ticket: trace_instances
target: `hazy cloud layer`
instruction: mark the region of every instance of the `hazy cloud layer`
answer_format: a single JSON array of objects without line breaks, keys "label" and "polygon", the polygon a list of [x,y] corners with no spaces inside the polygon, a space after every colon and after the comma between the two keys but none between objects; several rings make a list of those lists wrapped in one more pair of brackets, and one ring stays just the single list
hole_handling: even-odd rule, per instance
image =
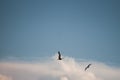
[{"label": "hazy cloud layer", "polygon": [[[56,59],[56,56],[54,56],[53,59],[44,60],[39,62],[38,61],[30,62],[24,61],[26,62],[15,61],[17,62],[8,62],[6,61],[0,62],[0,80],[119,80],[120,78],[120,68],[111,67],[102,63],[98,62],[89,61],[87,62],[75,61],[75,59],[68,57],[64,57],[64,60],[60,61]],[[90,63],[92,63],[92,66],[86,71],[84,71],[84,68]]]},{"label": "hazy cloud layer", "polygon": [[0,73],[0,80],[12,80],[12,78],[8,76],[2,75]]}]

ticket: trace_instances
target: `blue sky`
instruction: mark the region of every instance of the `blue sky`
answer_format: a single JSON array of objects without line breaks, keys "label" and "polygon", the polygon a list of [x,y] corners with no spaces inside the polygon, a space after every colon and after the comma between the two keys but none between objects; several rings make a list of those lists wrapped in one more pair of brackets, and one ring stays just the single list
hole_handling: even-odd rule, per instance
[{"label": "blue sky", "polygon": [[61,51],[62,54],[65,55],[77,58],[78,59],[87,59],[100,61],[107,62],[111,62],[116,64],[119,65],[120,60],[119,56],[120,56],[120,7],[120,1],[118,0],[98,0],[100,1],[92,0],[39,0],[22,0],[18,1],[14,0],[7,0],[3,1],[1,0],[0,3],[0,15],[1,19],[0,26],[0,58],[4,58],[9,56],[18,57],[34,57],[38,56],[43,57],[50,56],[54,55],[57,51]]}]

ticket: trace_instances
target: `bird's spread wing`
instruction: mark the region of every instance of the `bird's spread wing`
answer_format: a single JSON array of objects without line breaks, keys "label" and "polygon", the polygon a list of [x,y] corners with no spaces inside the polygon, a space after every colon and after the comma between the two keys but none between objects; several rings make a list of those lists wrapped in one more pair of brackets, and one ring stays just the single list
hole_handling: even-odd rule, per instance
[{"label": "bird's spread wing", "polygon": [[87,66],[90,67],[92,65],[90,64]]},{"label": "bird's spread wing", "polygon": [[61,55],[59,51],[58,50],[58,55],[61,59]]},{"label": "bird's spread wing", "polygon": [[88,67],[86,67],[85,70],[86,71]]},{"label": "bird's spread wing", "polygon": [[88,68],[92,65],[90,63],[85,69],[86,72],[87,68]]}]

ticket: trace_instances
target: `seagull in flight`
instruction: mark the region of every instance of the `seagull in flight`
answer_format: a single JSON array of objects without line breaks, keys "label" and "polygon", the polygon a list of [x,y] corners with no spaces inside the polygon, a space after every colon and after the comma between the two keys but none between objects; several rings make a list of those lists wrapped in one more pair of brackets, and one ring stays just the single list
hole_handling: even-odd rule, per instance
[{"label": "seagull in flight", "polygon": [[61,58],[61,55],[59,50],[58,53],[58,60],[62,60],[64,58]]},{"label": "seagull in flight", "polygon": [[92,64],[89,64],[85,69],[85,71],[89,68]]}]

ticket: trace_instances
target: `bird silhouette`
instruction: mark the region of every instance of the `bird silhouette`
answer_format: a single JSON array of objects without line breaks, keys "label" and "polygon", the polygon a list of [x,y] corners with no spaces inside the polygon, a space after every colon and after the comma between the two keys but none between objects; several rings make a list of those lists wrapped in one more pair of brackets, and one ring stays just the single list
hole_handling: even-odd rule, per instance
[{"label": "bird silhouette", "polygon": [[61,55],[59,50],[58,53],[58,60],[62,60]]},{"label": "bird silhouette", "polygon": [[85,71],[89,68],[92,64],[89,64],[85,69]]}]

